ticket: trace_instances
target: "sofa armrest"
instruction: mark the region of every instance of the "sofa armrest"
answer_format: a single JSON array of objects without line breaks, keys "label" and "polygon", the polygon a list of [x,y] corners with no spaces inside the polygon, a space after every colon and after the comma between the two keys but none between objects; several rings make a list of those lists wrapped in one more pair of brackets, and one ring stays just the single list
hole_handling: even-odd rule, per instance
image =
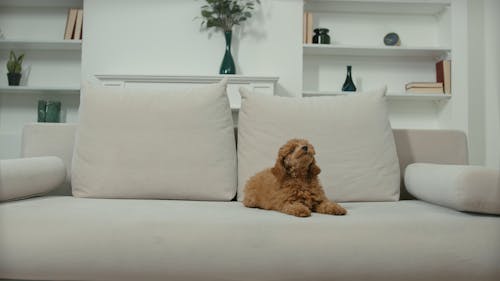
[{"label": "sofa armrest", "polygon": [[494,214],[500,214],[500,170],[477,166],[457,165],[446,165],[422,163],[415,163],[409,165],[406,169],[404,180],[408,191],[417,198],[428,202],[462,211],[476,212]]},{"label": "sofa armrest", "polygon": [[65,180],[66,176],[66,169],[64,163],[60,158],[51,156],[45,157],[38,157],[14,159],[0,160],[0,202],[15,199],[20,199],[43,194],[48,192],[62,184]]}]

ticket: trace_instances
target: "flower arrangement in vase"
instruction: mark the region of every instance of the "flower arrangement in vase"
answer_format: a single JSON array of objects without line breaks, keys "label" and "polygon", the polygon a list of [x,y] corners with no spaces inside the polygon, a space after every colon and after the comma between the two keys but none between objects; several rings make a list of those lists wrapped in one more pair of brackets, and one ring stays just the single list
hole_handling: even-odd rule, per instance
[{"label": "flower arrangement in vase", "polygon": [[224,32],[226,45],[223,60],[220,67],[219,74],[236,74],[236,68],[231,52],[231,44],[233,27],[239,25],[252,17],[256,4],[260,4],[260,0],[205,0],[206,4],[201,7],[201,15],[202,21],[201,25],[204,26],[208,29],[213,28],[222,30]]}]

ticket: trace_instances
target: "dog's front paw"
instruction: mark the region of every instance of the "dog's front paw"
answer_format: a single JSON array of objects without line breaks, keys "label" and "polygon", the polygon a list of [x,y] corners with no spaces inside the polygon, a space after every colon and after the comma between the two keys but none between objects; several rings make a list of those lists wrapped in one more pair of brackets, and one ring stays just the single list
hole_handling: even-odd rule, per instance
[{"label": "dog's front paw", "polygon": [[295,204],[288,204],[283,207],[282,212],[299,217],[308,217],[311,215],[311,211],[309,208],[302,204],[298,203],[293,203]]},{"label": "dog's front paw", "polygon": [[316,209],[316,211],[319,213],[335,215],[343,215],[347,214],[347,210],[338,204],[333,202],[322,202]]}]

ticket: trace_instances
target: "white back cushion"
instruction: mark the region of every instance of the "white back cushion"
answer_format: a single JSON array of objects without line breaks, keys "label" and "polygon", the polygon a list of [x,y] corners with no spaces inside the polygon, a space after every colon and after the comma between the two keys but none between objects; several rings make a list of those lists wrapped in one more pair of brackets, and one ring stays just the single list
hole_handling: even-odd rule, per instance
[{"label": "white back cushion", "polygon": [[185,91],[166,91],[151,89],[140,89],[116,88],[85,85],[82,94],[72,171],[73,195],[79,197],[177,199],[208,200],[232,200],[236,191],[236,150],[232,117],[226,92],[227,80],[217,84],[202,86]]},{"label": "white back cushion", "polygon": [[400,173],[393,134],[388,118],[385,97],[385,90],[334,97],[300,98],[292,98],[273,96],[269,97],[265,96],[250,95],[245,88],[240,88],[243,100],[239,115],[238,142],[238,201],[243,199],[243,190],[247,180],[256,173],[265,168],[273,166],[280,147],[292,138],[307,138],[315,148],[317,162],[321,169],[320,180],[329,199],[340,201],[393,201],[399,199]]}]

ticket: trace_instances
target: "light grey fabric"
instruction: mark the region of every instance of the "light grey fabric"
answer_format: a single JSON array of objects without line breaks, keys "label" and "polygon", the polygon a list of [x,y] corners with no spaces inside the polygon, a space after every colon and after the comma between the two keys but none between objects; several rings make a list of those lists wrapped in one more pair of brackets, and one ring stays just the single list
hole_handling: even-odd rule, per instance
[{"label": "light grey fabric", "polygon": [[[424,162],[442,164],[449,164],[464,165],[468,164],[467,138],[463,132],[452,130],[433,130],[411,129],[394,129],[393,131],[401,173],[401,199],[415,199],[406,190],[404,183],[404,177],[405,169],[409,164],[417,162]],[[26,125],[23,131],[23,157],[40,156],[48,156],[52,155],[60,157],[64,161],[68,171],[68,176],[70,171],[74,140],[76,128],[77,124],[51,123],[34,123]],[[58,194],[71,195],[71,191],[68,184],[64,187],[55,190]]]},{"label": "light grey fabric", "polygon": [[456,130],[426,129],[395,129],[393,130],[401,173],[401,199],[416,199],[408,193],[405,187],[404,182],[405,169],[409,164],[419,162],[441,164],[468,165],[468,152],[467,139],[465,133]]},{"label": "light grey fabric", "polygon": [[453,165],[445,165],[422,163],[415,163],[410,165],[406,168],[405,179],[405,183],[408,191],[416,197],[422,200],[461,211],[465,211],[496,214],[500,214],[500,170],[477,166]]},{"label": "light grey fabric", "polygon": [[108,198],[138,198],[204,200],[230,200],[236,195],[236,148],[231,111],[226,90],[227,78],[219,83],[196,87],[186,90],[168,90],[144,88],[120,88],[85,85],[82,91],[79,115],[79,124],[76,137],[71,179],[73,195],[79,197]]},{"label": "light grey fabric", "polygon": [[57,188],[49,192],[48,195],[71,195],[71,188],[70,184],[71,172],[71,166],[74,142],[77,125],[69,123],[27,123],[23,128],[21,156],[26,157],[56,156],[62,159],[66,168],[66,181]]},{"label": "light grey fabric", "polygon": [[315,158],[321,170],[319,178],[328,198],[338,202],[357,201],[394,201],[399,199],[400,173],[393,133],[389,122],[385,97],[386,89],[335,97],[292,98],[288,97],[253,95],[244,88],[239,88],[242,95],[242,106],[239,113],[238,150],[238,201],[244,198],[244,188],[248,179],[260,171],[273,166],[276,160],[279,148],[292,138],[305,138],[315,147]]},{"label": "light grey fabric", "polygon": [[53,157],[39,157],[12,159],[0,160],[0,201],[4,201],[29,197],[44,194],[58,187],[65,181],[66,175],[66,170],[63,162],[60,158],[52,156]]},{"label": "light grey fabric", "polygon": [[287,281],[291,280],[408,281],[426,280],[455,281],[500,281],[500,217],[463,213],[420,201],[345,203],[349,215],[340,217],[316,214],[309,218],[299,218],[272,211],[244,208],[240,202],[202,202],[190,201],[93,199],[66,197],[43,197],[0,204],[1,223],[0,250],[0,278],[59,280],[189,280],[211,281],[232,280]]}]

